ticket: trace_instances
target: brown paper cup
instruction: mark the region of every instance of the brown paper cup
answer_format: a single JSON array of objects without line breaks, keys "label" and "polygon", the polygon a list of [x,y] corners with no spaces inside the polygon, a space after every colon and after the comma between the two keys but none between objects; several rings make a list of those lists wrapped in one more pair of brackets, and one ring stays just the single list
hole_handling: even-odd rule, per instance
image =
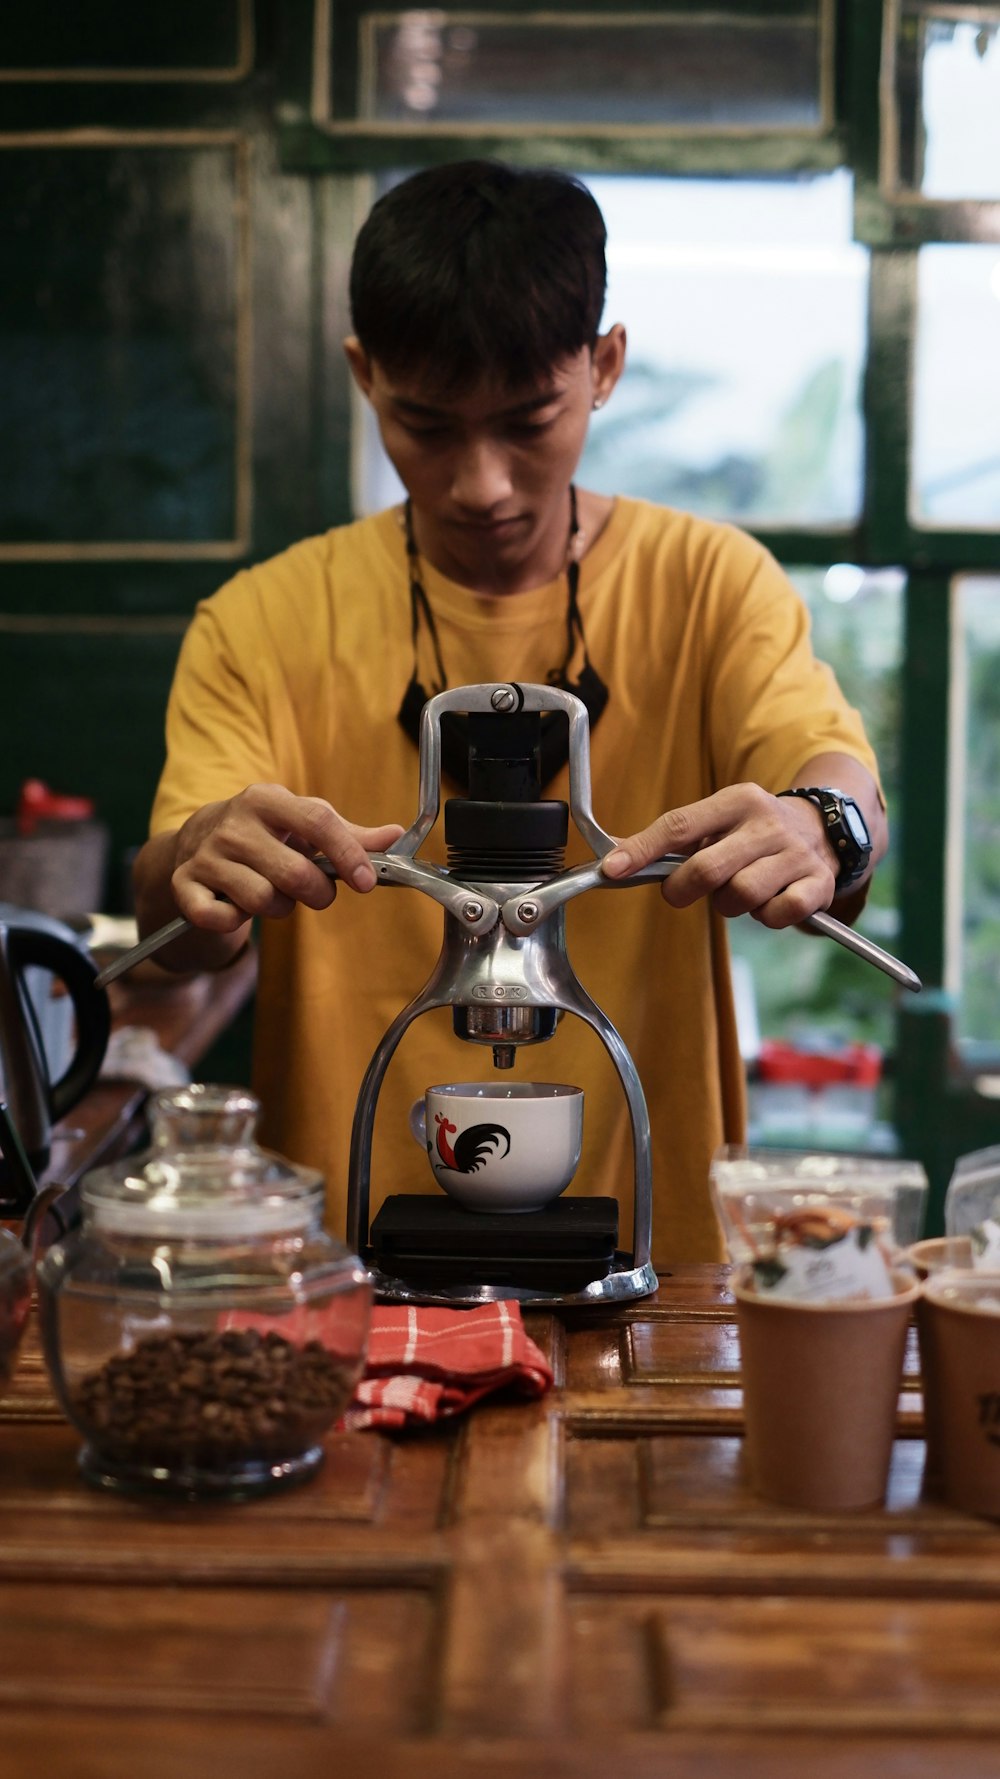
[{"label": "brown paper cup", "polygon": [[919,1293],[917,1285],[901,1289],[890,1299],[824,1303],[777,1302],[747,1288],[745,1273],[735,1282],[744,1393],[745,1452],[750,1482],[757,1493],[779,1504],[818,1511],[862,1509],[884,1500],[892,1452],[908,1322]]},{"label": "brown paper cup", "polygon": [[1000,1274],[972,1271],[935,1274],[924,1287],[919,1316],[922,1367],[924,1371],[925,1415],[929,1442],[928,1467],[946,1500],[960,1511],[1000,1519],[1000,1313],[975,1307],[974,1295],[991,1290],[1000,1302]]},{"label": "brown paper cup", "polygon": [[[928,1312],[926,1300],[922,1294],[914,1308],[919,1348],[925,1447],[923,1489],[925,1494],[938,1495],[942,1487],[942,1438],[939,1421],[940,1388],[936,1380],[936,1322]],[[909,1246],[904,1255],[921,1281],[949,1267],[972,1269],[972,1245],[968,1235],[925,1239]]]},{"label": "brown paper cup", "polygon": [[938,1496],[942,1490],[942,1451],[943,1439],[940,1421],[940,1407],[941,1395],[937,1364],[936,1319],[930,1311],[925,1297],[921,1294],[915,1307],[915,1315],[920,1361],[921,1389],[925,1450],[922,1488],[925,1495]]},{"label": "brown paper cup", "polygon": [[930,1238],[916,1242],[904,1250],[902,1257],[911,1264],[918,1277],[922,1279],[947,1268],[971,1268],[973,1263],[971,1238],[967,1235]]}]

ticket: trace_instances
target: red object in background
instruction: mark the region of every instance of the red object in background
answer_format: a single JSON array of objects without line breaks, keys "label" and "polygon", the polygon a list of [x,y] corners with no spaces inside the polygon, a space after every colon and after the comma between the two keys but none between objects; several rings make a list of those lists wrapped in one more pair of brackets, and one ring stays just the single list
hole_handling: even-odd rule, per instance
[{"label": "red object in background", "polygon": [[822,1051],[805,1051],[781,1040],[763,1040],[757,1064],[757,1074],[760,1081],[801,1085],[817,1090],[833,1085],[850,1085],[860,1087],[875,1087],[881,1079],[882,1053],[876,1045],[861,1043],[846,1044],[836,1050]]},{"label": "red object in background", "polygon": [[91,819],[94,814],[94,802],[86,797],[64,795],[54,792],[42,780],[30,779],[22,783],[15,817],[18,834],[30,837],[42,821],[79,821]]}]

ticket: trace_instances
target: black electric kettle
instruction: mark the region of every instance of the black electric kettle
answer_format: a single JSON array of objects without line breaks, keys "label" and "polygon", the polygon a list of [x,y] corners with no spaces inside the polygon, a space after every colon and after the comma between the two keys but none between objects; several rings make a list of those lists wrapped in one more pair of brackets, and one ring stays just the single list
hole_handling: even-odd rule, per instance
[{"label": "black electric kettle", "polygon": [[[40,914],[0,902],[0,1097],[7,1105],[32,1170],[38,1175],[47,1166],[52,1126],[80,1100],[98,1074],[106,1050],[110,1029],[110,1007],[106,991],[95,989],[96,967],[70,927]],[[34,972],[46,972],[63,984],[70,999],[75,1026],[68,1060],[58,1059],[54,1080],[39,1018],[39,994],[50,992],[51,984]],[[14,1203],[18,1187],[17,1173],[6,1158],[0,1160],[0,1216],[22,1214]]]}]

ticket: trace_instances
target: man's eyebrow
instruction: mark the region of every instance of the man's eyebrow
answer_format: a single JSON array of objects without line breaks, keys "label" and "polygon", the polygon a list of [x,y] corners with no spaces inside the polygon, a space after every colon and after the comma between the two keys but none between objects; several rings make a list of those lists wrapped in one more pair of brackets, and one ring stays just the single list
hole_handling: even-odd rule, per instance
[{"label": "man's eyebrow", "polygon": [[[536,412],[558,400],[562,393],[561,389],[553,386],[507,408],[497,410],[502,417],[517,417]],[[398,394],[392,394],[391,399],[397,409],[414,417],[430,419],[451,418],[451,410]]]},{"label": "man's eyebrow", "polygon": [[508,408],[501,410],[505,415],[514,416],[535,412],[554,403],[564,393],[560,388],[553,386],[540,392],[522,402],[517,403]]},{"label": "man's eyebrow", "polygon": [[397,409],[417,417],[438,418],[445,416],[446,410],[397,394],[390,392],[390,398]]}]

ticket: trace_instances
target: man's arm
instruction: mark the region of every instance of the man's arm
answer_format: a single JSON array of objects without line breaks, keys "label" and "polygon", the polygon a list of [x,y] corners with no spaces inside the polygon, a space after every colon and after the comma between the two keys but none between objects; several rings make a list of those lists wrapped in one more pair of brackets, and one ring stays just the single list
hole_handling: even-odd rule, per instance
[{"label": "man's arm", "polygon": [[384,849],[404,831],[397,823],[365,828],[346,821],[323,799],[299,797],[278,785],[252,785],[228,800],[211,803],[194,812],[179,829],[154,836],[141,848],[134,865],[135,903],[140,936],[145,936],[181,914],[194,928],[157,955],[168,968],[180,971],[223,968],[245,944],[247,922],[255,917],[283,918],[299,903],[314,909],[328,908],[336,893],[336,882],[311,860],[318,855],[330,860],[340,880],[362,893],[374,887],[376,877],[367,854]]},{"label": "man's arm", "polygon": [[[749,913],[767,927],[778,928],[799,924],[813,913],[829,907],[837,895],[838,862],[829,843],[821,814],[809,799],[773,795],[755,784],[730,785],[698,802],[664,813],[645,829],[622,840],[602,863],[608,876],[621,877],[670,852],[689,854],[688,861],[663,882],[662,896],[674,907],[687,907],[705,895],[725,917]],[[873,850],[865,876],[853,883],[837,906],[838,918],[854,918],[863,905],[867,881],[889,844],[885,814],[874,777],[852,756],[832,751],[812,757],[795,773],[790,786],[834,786],[856,800],[867,823]]]}]

